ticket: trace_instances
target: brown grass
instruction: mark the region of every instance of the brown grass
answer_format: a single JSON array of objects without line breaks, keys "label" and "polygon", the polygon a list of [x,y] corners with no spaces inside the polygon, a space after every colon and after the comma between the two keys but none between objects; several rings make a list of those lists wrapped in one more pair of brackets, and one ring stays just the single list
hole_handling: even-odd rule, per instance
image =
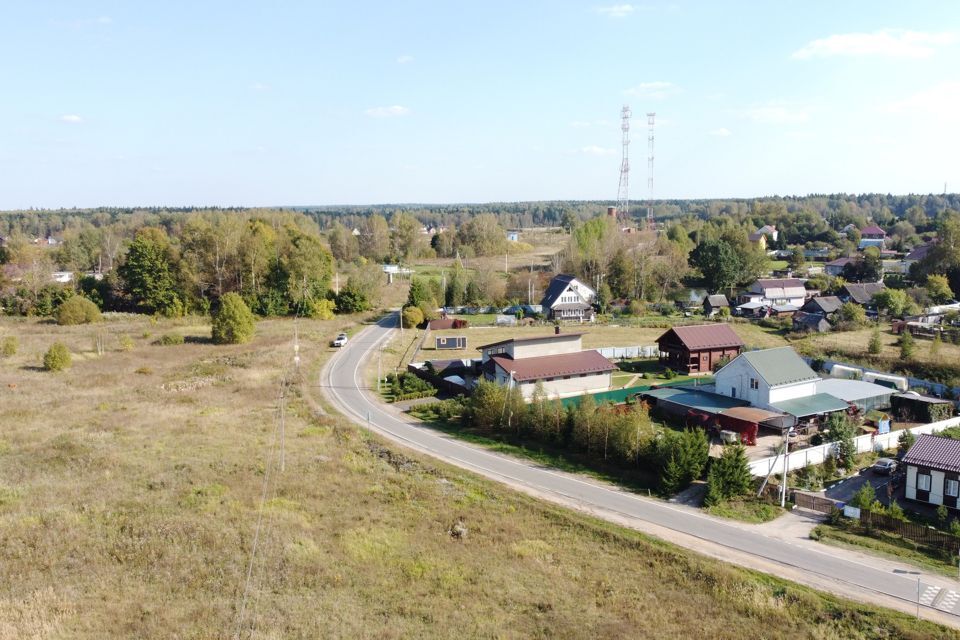
[{"label": "brown grass", "polygon": [[[535,501],[451,467],[392,451],[336,416],[315,417],[298,396],[315,393],[319,362],[331,352],[325,344],[345,323],[340,320],[300,323],[303,387],[295,387],[286,420],[287,469],[270,492],[248,608],[249,637],[370,638],[684,637],[745,638],[958,637],[951,631],[896,613],[855,605],[801,587],[708,560],[632,532]],[[0,367],[0,638],[228,638],[234,633],[264,475],[271,468],[278,380],[291,357],[292,321],[259,322],[257,338],[249,345],[222,347],[189,341],[182,346],[150,347],[150,337],[175,330],[195,339],[209,334],[202,320],[152,323],[144,318],[114,317],[99,327],[59,327],[34,321],[0,320],[0,330],[20,336],[21,352]],[[43,351],[57,338],[74,351],[74,367],[57,375],[34,370]],[[94,356],[92,336],[97,331],[134,337],[134,349]],[[462,540],[449,535],[458,520],[469,530]]]}]

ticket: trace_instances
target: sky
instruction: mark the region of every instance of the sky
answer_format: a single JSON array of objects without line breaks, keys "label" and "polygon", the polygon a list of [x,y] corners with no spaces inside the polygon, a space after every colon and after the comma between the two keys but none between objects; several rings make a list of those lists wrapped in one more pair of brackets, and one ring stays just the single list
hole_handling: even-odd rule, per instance
[{"label": "sky", "polygon": [[621,161],[620,112],[625,103],[632,107],[630,199],[647,199],[647,112],[656,112],[654,198],[748,197],[818,193],[936,193],[960,190],[960,3],[949,0],[838,2],[579,2],[552,0],[461,2],[297,2],[191,1],[0,1],[0,209],[111,206],[259,206],[616,199]]}]

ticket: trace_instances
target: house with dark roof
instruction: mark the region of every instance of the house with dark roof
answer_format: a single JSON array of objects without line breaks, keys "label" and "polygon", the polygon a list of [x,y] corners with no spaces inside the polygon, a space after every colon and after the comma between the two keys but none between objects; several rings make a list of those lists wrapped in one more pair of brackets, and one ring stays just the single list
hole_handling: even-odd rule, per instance
[{"label": "house with dark roof", "polygon": [[736,358],[742,351],[744,343],[728,324],[721,323],[701,325],[672,327],[657,339],[659,348],[659,360],[661,364],[679,372],[693,375],[711,373],[716,366]]},{"label": "house with dark roof", "polygon": [[875,246],[882,250],[885,244],[886,233],[883,229],[876,225],[870,225],[861,230],[861,238],[858,247],[861,250],[871,246]]},{"label": "house with dark roof", "polygon": [[531,399],[539,382],[548,398],[561,398],[608,391],[612,386],[612,372],[618,368],[596,350],[582,350],[582,333],[556,333],[537,337],[510,339],[481,346],[481,371],[485,379],[502,385],[518,387],[526,400]]},{"label": "house with dark roof", "polygon": [[800,311],[793,315],[792,320],[793,330],[801,332],[815,332],[819,333],[828,332],[832,329],[831,325],[824,315]]},{"label": "house with dark roof", "polygon": [[915,442],[907,452],[902,461],[906,469],[905,497],[909,500],[936,505],[944,505],[951,509],[957,509],[960,490],[960,440],[942,436],[924,434],[918,436]]},{"label": "house with dark roof", "polygon": [[560,274],[552,279],[541,302],[544,314],[551,320],[562,320],[593,321],[595,317],[592,305],[596,298],[596,293],[592,288],[570,275]]},{"label": "house with dark roof", "polygon": [[840,309],[843,303],[838,296],[820,296],[809,299],[801,308],[801,311],[809,314],[818,315],[823,318],[829,318]]},{"label": "house with dark roof", "polygon": [[828,275],[836,277],[842,275],[847,265],[852,265],[856,266],[861,260],[861,258],[841,257],[829,262],[824,265],[824,272]]},{"label": "house with dark roof", "polygon": [[872,297],[881,291],[885,290],[885,285],[881,282],[876,283],[849,283],[845,284],[838,296],[842,302],[853,302],[862,306],[872,306]]},{"label": "house with dark roof", "polygon": [[707,295],[703,302],[703,311],[705,316],[711,317],[720,312],[720,310],[725,308],[729,310],[730,304],[725,295],[721,294]]},{"label": "house with dark roof", "polygon": [[902,263],[903,272],[908,273],[911,266],[917,262],[923,260],[936,245],[938,241],[934,240],[930,241],[915,247],[903,258]]},{"label": "house with dark roof", "polygon": [[745,352],[718,371],[715,375],[717,393],[748,401],[752,406],[788,414],[800,419],[811,419],[848,408],[847,403],[827,393],[818,393],[816,384],[822,380],[790,346]]}]

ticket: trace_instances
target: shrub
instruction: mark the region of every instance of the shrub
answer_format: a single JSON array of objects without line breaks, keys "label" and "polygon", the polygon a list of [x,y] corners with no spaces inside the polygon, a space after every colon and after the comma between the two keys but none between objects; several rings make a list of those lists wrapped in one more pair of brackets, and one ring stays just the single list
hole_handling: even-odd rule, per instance
[{"label": "shrub", "polygon": [[19,344],[16,336],[6,336],[0,343],[0,357],[8,358],[16,354]]},{"label": "shrub", "polygon": [[663,374],[665,378],[669,380],[674,379],[677,375],[670,367],[666,368]]},{"label": "shrub", "polygon": [[879,355],[882,350],[882,344],[879,327],[875,327],[871,335],[868,345],[868,352],[872,355]]},{"label": "shrub", "polygon": [[44,355],[43,362],[44,369],[51,371],[60,371],[68,368],[71,364],[71,355],[67,347],[63,344],[59,342],[55,342]]},{"label": "shrub", "polygon": [[423,313],[419,307],[411,306],[403,307],[402,316],[403,328],[412,328],[421,325],[424,321]]},{"label": "shrub", "polygon": [[172,346],[185,344],[184,335],[173,333],[165,334],[159,337],[153,344],[160,346]]},{"label": "shrub", "polygon": [[898,453],[905,454],[914,443],[916,440],[916,436],[908,429],[903,431],[902,431],[898,438]]},{"label": "shrub", "polygon": [[725,446],[721,457],[712,462],[707,478],[708,490],[705,502],[706,506],[713,506],[723,500],[749,493],[752,485],[752,479],[744,446],[739,444]]},{"label": "shrub", "polygon": [[119,346],[120,350],[125,351],[131,351],[134,347],[134,341],[130,336],[126,335],[121,335],[118,339]]},{"label": "shrub", "polygon": [[333,319],[336,305],[334,301],[326,299],[322,299],[311,305],[309,314],[313,319],[322,320],[328,320]]},{"label": "shrub", "polygon": [[81,296],[73,296],[61,304],[56,312],[57,316],[57,323],[62,326],[70,325],[85,324],[100,321],[101,315],[99,308],[90,300]]},{"label": "shrub", "polygon": [[850,502],[852,506],[855,506],[865,510],[870,510],[876,498],[875,491],[872,485],[867,481],[854,495]]},{"label": "shrub", "polygon": [[908,360],[913,357],[915,350],[915,342],[913,336],[905,326],[899,342],[900,348],[900,354],[901,360]]},{"label": "shrub", "polygon": [[219,308],[212,319],[212,336],[214,344],[241,344],[249,341],[253,337],[255,330],[255,317],[241,297],[235,293],[227,293],[221,298]]}]

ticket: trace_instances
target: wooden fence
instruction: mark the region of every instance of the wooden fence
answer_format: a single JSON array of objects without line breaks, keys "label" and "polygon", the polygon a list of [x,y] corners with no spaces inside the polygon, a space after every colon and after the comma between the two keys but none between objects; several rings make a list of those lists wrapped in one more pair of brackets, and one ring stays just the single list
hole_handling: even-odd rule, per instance
[{"label": "wooden fence", "polygon": [[923,525],[902,521],[885,514],[861,510],[860,515],[861,526],[867,529],[876,528],[891,532],[918,543],[948,551],[953,555],[960,553],[960,538],[951,534]]},{"label": "wooden fence", "polygon": [[831,513],[837,506],[837,502],[831,499],[822,496],[799,492],[795,492],[793,495],[794,502],[798,507],[805,508],[823,513]]}]

